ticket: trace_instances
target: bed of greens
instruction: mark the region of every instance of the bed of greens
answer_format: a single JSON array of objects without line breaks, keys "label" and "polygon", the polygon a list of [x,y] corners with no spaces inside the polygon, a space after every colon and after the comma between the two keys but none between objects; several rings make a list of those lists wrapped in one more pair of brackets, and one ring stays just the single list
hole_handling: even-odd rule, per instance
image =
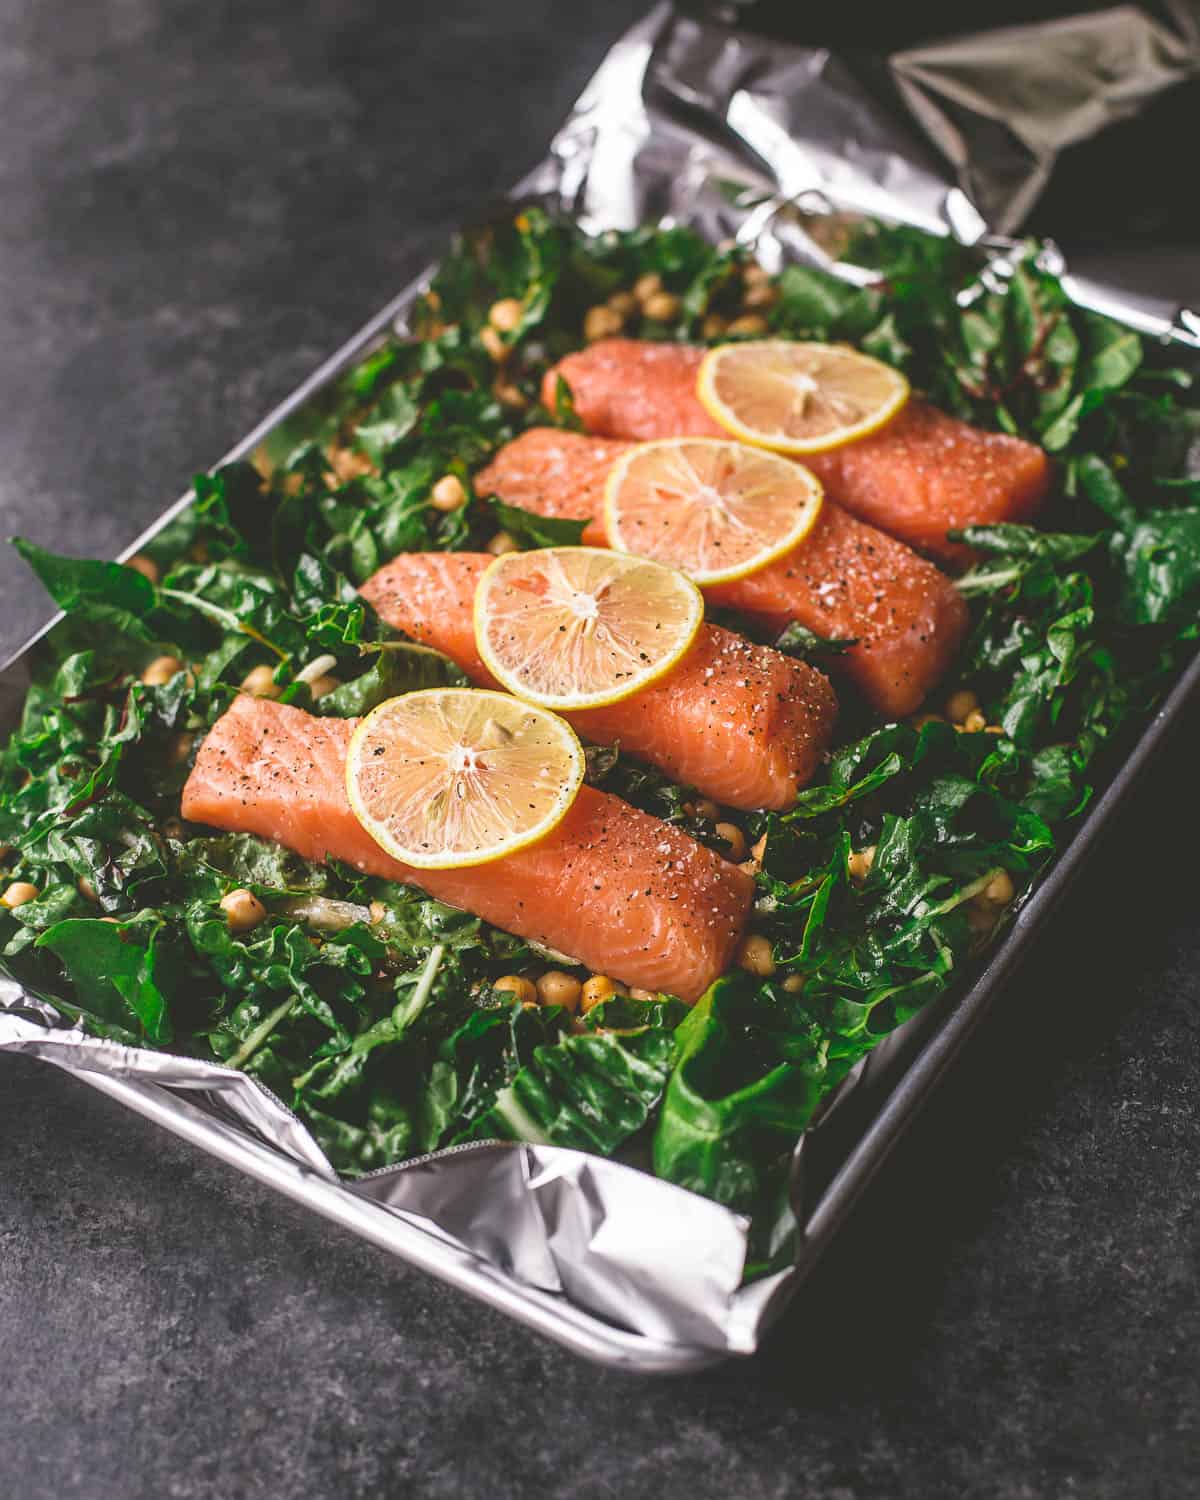
[{"label": "bed of greens", "polygon": [[[1048,864],[1195,643],[1200,588],[1200,421],[1190,369],[1124,327],[1072,307],[1032,244],[1015,256],[1007,282],[983,284],[972,252],[910,232],[865,227],[846,253],[882,276],[866,291],[796,266],[785,270],[763,318],[781,335],[849,341],[896,366],[947,410],[1040,441],[1060,463],[1058,494],[1036,529],[1005,525],[965,533],[980,560],[962,580],[974,627],[945,693],[972,691],[992,732],[962,732],[943,717],[882,725],[843,687],[839,742],[823,774],[786,813],[721,816],[763,846],[753,927],[773,944],[773,975],[728,974],[695,1008],[616,997],[579,1019],[556,1007],[526,1007],[491,986],[500,975],[544,972],[545,955],[415,891],[304,861],[269,843],[183,824],[178,796],[201,739],[254,667],[269,667],[285,702],[348,717],[409,688],[463,681],[449,661],[403,642],[357,594],[357,586],[400,550],[484,548],[501,530],[524,547],[577,540],[575,523],[543,520],[473,493],[470,476],[503,443],[533,423],[575,424],[565,388],[549,413],[537,401],[546,366],[582,342],[587,311],[656,272],[671,317],[627,324],[639,337],[700,340],[740,311],[745,255],[675,228],[589,238],[532,208],[459,243],[416,311],[412,337],[385,342],[249,463],[196,480],[196,501],[148,544],[146,571],[16,544],[67,618],[40,644],[23,717],[0,759],[0,887],[25,882],[37,895],[0,911],[2,965],[96,1034],[226,1062],[255,1076],[297,1111],[340,1172],[354,1175],[465,1140],[526,1137],[636,1159],[666,1178],[755,1215],[760,1260],[786,1251],[788,1159],[816,1108],[879,1039],[966,976]],[[609,746],[589,750],[590,779],[720,848],[721,840],[690,794]],[[269,917],[249,932],[233,931],[218,902],[234,886],[253,890]],[[793,627],[777,644],[818,663],[840,648]],[[448,512],[431,503],[432,486],[448,473],[461,479],[467,503]],[[519,298],[521,316],[506,334],[484,333],[496,299]],[[167,653],[188,665],[162,683],[141,681],[147,663]],[[342,684],[313,700],[316,667]],[[865,879],[851,855],[875,848]]]}]

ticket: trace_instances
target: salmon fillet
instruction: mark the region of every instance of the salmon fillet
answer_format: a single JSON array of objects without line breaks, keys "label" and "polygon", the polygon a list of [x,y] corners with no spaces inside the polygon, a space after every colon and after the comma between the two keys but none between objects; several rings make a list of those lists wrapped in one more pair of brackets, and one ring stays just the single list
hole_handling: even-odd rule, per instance
[{"label": "salmon fillet", "polygon": [[661,438],[707,436],[729,439],[730,434],[709,415],[696,394],[699,366],[706,349],[694,346],[621,338],[603,339],[565,357],[545,374],[543,385],[543,404],[554,411],[554,394],[559,376],[567,383],[576,413],[587,432],[600,437],[630,441],[648,441]]},{"label": "salmon fillet", "polygon": [[[816,669],[715,626],[702,625],[696,641],[682,661],[661,679],[618,703],[564,714],[582,736],[599,744],[615,742],[720,803],[739,808],[785,808],[811,778],[831,737],[837,711],[837,701],[827,680]],[[386,622],[451,657],[478,686],[498,686],[477,654],[472,609],[477,582],[492,558],[485,554],[403,553],[369,579],[361,591]]]},{"label": "salmon fillet", "polygon": [[[881,430],[822,454],[805,455],[801,461],[820,478],[829,496],[856,516],[947,563],[962,564],[970,560],[970,550],[946,539],[948,529],[975,524],[1027,521],[1037,512],[1051,485],[1053,467],[1042,448],[1012,436],[980,430],[915,397]],[[576,410],[588,432],[612,439],[645,440],[676,436],[730,436],[708,414],[695,393],[703,348],[613,338],[566,357],[546,375],[546,390],[551,393],[560,374],[570,387]]]},{"label": "salmon fillet", "polygon": [[365,873],[418,887],[434,898],[469,911],[501,929],[568,954],[595,971],[635,986],[668,992],[693,1003],[728,965],[747,917],[754,886],[751,877],[680,830],[586,785],[560,825],[535,845],[488,864],[451,870],[412,869],[388,856],[354,818],[345,790],[344,764],[355,721],[317,717],[269,700],[240,696],[206,737],[183,792],[182,811],[187,819],[225,830],[251,833],[277,841],[309,860],[337,859]]},{"label": "salmon fillet", "polygon": [[[945,673],[965,633],[968,609],[955,586],[933,565],[900,542],[826,500],[811,533],[794,550],[751,576],[706,590],[711,600],[762,618],[775,630],[795,621],[827,638],[853,638],[859,643],[834,662],[884,716],[902,717],[915,711]],[[604,479],[613,461],[629,445],[550,428],[533,428],[508,444],[475,477],[475,489],[544,515],[591,519],[583,539],[596,546],[604,542],[602,511]]]}]

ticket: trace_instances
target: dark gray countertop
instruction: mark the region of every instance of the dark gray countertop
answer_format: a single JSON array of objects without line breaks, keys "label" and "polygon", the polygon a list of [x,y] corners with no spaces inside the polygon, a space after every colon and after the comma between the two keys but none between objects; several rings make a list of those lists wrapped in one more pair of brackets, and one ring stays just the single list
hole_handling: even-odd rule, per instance
[{"label": "dark gray countertop", "polygon": [[[895,1157],[832,1255],[759,1358],[676,1383],[647,1383],[595,1370],[296,1209],[51,1070],[6,1059],[0,1067],[0,1488],[11,1500],[413,1495],[514,1497],[823,1497],[828,1500],[1171,1496],[1200,1493],[1200,1131],[1200,925],[1194,863],[1200,820],[1193,784],[1198,708],[1136,797],[982,1035]],[[79,553],[114,553],[417,269],[456,223],[530,164],[612,36],[642,9],[638,0],[592,8],[461,0],[393,6],[248,0],[232,7],[189,0],[2,0],[0,10],[0,502],[3,528]],[[45,613],[37,591],[10,556],[0,556],[0,646],[13,646]]]}]

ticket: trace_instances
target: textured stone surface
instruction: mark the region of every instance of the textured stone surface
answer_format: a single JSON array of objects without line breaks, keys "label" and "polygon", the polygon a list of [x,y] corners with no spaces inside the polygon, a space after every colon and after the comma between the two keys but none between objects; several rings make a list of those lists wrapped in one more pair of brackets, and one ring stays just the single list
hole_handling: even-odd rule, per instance
[{"label": "textured stone surface", "polygon": [[[1025,1500],[1184,1495],[1200,1491],[1200,1308],[1198,1304],[1200,941],[1194,862],[1200,815],[1191,785],[1200,712],[1193,713],[1082,878],[1033,956],[760,1358],[671,1384],[638,1381],[593,1369],[287,1204],[54,1071],[6,1059],[0,1066],[0,1491],[11,1500],[410,1495],[513,1497],[822,1497],[826,1500]],[[182,0],[2,1],[0,63],[0,507],[3,526],[79,552],[113,552],[406,279],[484,194],[524,170],[634,2],[567,16],[549,3],[376,6]],[[0,558],[1,637],[13,645],[44,609],[9,558]]]}]

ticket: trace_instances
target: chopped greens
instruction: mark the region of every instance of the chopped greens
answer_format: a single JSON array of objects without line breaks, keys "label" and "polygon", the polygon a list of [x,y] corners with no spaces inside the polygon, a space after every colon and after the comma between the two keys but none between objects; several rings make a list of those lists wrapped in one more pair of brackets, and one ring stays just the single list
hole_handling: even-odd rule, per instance
[{"label": "chopped greens", "polygon": [[[449,661],[386,628],[356,588],[399,551],[482,549],[501,532],[521,548],[578,541],[582,525],[536,517],[474,490],[471,478],[504,443],[532,424],[579,425],[562,381],[541,406],[546,369],[581,342],[586,312],[644,276],[657,275],[677,316],[664,323],[635,312],[628,331],[649,339],[714,339],[738,312],[745,256],[677,228],[590,237],[531,208],[461,241],[416,309],[413,336],[384,343],[246,463],[197,479],[195,503],[147,546],[158,579],[117,564],[66,558],[17,542],[66,618],[43,643],[21,724],[0,756],[0,829],[5,881],[30,882],[37,897],[0,913],[0,962],[100,1035],[222,1060],[260,1079],[294,1107],[339,1170],[352,1175],[462,1141],[508,1137],[632,1155],[666,1178],[753,1215],[762,1257],[786,1247],[788,1161],[816,1109],[881,1038],[956,984],[1037,881],[1135,730],[1194,647],[1200,598],[1200,419],[1190,371],[1122,325],[1072,307],[1037,245],[1027,245],[984,277],[972,251],[908,231],[865,226],[845,253],[879,275],[864,288],[795,265],[782,272],[764,320],[775,335],[849,341],[900,368],[939,405],[981,425],[1031,437],[1057,458],[1061,483],[1038,528],[1006,524],[963,531],[976,560],[959,584],[972,609],[972,632],[944,693],[969,693],[983,727],[970,733],[936,715],[883,725],[850,701],[825,771],[786,812],[733,817],[761,853],[753,930],[771,943],[773,973],[725,975],[690,1013],[671,999],[612,998],[579,1020],[556,1006],[525,1007],[495,982],[560,962],[464,913],[334,864],[318,867],[258,838],[213,834],[179,819],[179,793],[202,737],[255,669],[281,699],[326,715],[357,716],[399,691],[464,680]],[[713,820],[689,793],[612,747],[589,747],[589,779],[720,848]],[[823,667],[850,645],[792,625],[774,644]],[[219,901],[241,885],[263,902],[268,918],[247,933],[232,930]],[[461,482],[465,503],[446,511],[430,495],[446,474]],[[502,333],[488,326],[488,310],[501,297],[520,305]],[[181,670],[142,674],[165,655]],[[338,682],[314,699],[314,673]]]}]

